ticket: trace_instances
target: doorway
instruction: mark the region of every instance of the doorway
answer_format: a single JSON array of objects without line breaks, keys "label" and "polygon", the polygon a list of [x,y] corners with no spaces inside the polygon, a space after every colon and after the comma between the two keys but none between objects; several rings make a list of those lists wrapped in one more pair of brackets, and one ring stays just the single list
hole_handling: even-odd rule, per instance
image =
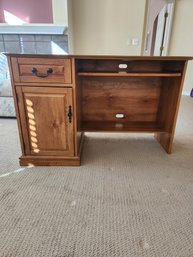
[{"label": "doorway", "polygon": [[148,0],[146,24],[145,25],[145,33],[143,55],[144,55],[167,56],[169,47],[171,31],[172,27],[173,16],[174,12],[175,0]]}]

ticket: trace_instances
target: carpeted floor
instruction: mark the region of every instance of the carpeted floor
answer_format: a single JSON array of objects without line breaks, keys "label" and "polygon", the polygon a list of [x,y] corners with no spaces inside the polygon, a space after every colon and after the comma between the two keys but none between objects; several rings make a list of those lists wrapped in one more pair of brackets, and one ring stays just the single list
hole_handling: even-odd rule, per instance
[{"label": "carpeted floor", "polygon": [[0,257],[111,257],[193,257],[193,99],[183,96],[177,127],[174,146],[172,155],[167,155],[151,135],[123,134],[89,134],[85,142],[81,167],[40,167],[22,168],[18,166],[18,159],[20,152],[16,121],[12,119],[0,119]]}]

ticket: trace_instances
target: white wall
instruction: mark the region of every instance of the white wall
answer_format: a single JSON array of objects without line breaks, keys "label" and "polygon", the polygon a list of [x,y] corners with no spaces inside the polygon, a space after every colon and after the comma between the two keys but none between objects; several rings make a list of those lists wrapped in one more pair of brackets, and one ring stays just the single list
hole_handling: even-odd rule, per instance
[{"label": "white wall", "polygon": [[[141,53],[142,40],[144,24],[145,6],[146,0],[97,0],[69,0],[71,5],[70,11],[71,23],[74,30],[71,30],[70,45],[74,46],[74,52],[72,47],[71,53],[80,54],[100,54],[135,55],[140,55]],[[193,31],[192,27],[193,21],[193,0],[176,0],[176,4],[174,14],[173,26],[169,51],[169,55],[189,55],[193,56]],[[185,91],[190,92],[193,86],[193,61],[189,62],[189,63],[184,86]],[[126,43],[128,38],[139,38],[139,45],[135,46],[127,45]]]},{"label": "white wall", "polygon": [[[55,24],[68,26],[68,22],[67,9],[67,0],[52,0],[53,16],[53,23]],[[42,0],[38,0],[40,1]]]},{"label": "white wall", "polygon": [[[193,0],[176,0],[176,5],[174,15],[174,19],[170,45],[169,52],[170,55],[176,55],[193,56],[193,27],[192,29],[193,21]],[[190,61],[188,65],[184,86],[184,91],[190,92],[190,91],[193,87],[193,61]]]},{"label": "white wall", "polygon": [[[145,8],[146,0],[106,0],[72,0],[72,7],[74,46],[74,54],[101,54],[124,55],[140,55],[141,53]],[[138,38],[139,40],[139,45],[135,46],[127,44],[127,39]]]}]

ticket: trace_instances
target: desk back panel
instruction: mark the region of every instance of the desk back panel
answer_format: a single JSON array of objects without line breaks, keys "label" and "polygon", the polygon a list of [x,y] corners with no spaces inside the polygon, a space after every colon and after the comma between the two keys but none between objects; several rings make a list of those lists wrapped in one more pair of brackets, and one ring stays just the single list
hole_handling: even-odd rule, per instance
[{"label": "desk back panel", "polygon": [[120,121],[116,116],[116,114],[123,114],[124,117],[121,119],[121,122],[136,122],[140,121],[145,122],[156,122],[158,110],[161,87],[161,78],[153,78],[123,77],[119,78],[115,77],[82,77],[80,81],[81,88],[82,92],[82,120],[85,121]]}]

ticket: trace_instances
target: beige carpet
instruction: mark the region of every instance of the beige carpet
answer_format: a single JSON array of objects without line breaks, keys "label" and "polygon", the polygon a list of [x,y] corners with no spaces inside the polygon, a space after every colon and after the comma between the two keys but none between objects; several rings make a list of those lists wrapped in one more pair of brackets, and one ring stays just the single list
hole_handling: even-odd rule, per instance
[{"label": "beige carpet", "polygon": [[0,119],[0,253],[1,257],[90,257],[193,257],[193,99],[184,96],[182,103],[178,120],[174,146],[172,155],[167,155],[156,141],[151,136],[131,134],[89,134],[84,146],[82,166],[77,168],[71,167],[42,167],[22,168],[18,166],[18,157],[20,153],[16,122],[16,120]]}]

